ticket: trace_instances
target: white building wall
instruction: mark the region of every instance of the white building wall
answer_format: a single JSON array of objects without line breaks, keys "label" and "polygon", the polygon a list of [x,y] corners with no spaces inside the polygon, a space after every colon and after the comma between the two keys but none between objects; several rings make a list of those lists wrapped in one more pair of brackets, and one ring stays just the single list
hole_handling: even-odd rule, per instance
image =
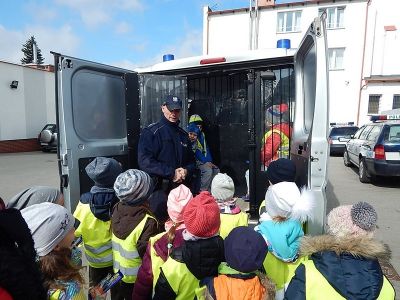
[{"label": "white building wall", "polygon": [[[327,29],[328,48],[345,48],[344,57],[344,68],[340,70],[333,70],[329,71],[330,103],[330,122],[355,122],[362,125],[367,117],[366,113],[369,102],[364,100],[365,86],[360,93],[362,85],[362,73],[367,76],[367,70],[371,64],[372,33],[370,22],[374,23],[372,16],[376,13],[378,17],[376,22],[380,25],[380,38],[376,33],[374,63],[375,75],[400,74],[400,60],[398,56],[400,48],[400,37],[398,33],[400,29],[400,20],[398,13],[400,6],[400,0],[371,0],[368,17],[368,31],[366,37],[367,0],[351,1],[326,1],[295,4],[279,5],[272,7],[259,9],[259,26],[258,49],[275,48],[279,39],[291,39],[291,48],[297,48],[309,25],[318,14],[319,9],[333,7],[345,7],[344,18],[344,29]],[[227,53],[233,49],[249,49],[250,29],[249,12],[244,10],[210,15],[203,20],[208,21],[208,32],[212,38],[208,40],[208,54],[213,55]],[[293,11],[302,10],[301,23],[301,31],[290,33],[277,33],[277,18],[278,12]],[[389,87],[386,93],[384,85],[379,86],[382,92],[382,109],[389,107],[388,100],[391,104],[396,83]],[[399,29],[394,32],[384,32],[383,25],[394,25]],[[367,42],[364,57],[365,64],[362,72],[364,45],[364,38]],[[377,73],[381,68],[383,72]],[[388,97],[387,93],[391,93]]]},{"label": "white building wall", "polygon": [[[55,105],[54,82],[54,73],[30,68],[4,62],[0,62],[0,140],[10,140],[35,138],[46,123],[55,123]],[[18,80],[18,89],[11,89],[10,85],[13,80]]]}]

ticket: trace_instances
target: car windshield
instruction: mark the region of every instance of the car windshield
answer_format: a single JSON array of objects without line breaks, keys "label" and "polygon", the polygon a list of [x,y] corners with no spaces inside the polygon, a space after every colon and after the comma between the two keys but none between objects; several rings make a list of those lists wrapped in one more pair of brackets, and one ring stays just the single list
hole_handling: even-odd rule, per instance
[{"label": "car windshield", "polygon": [[385,136],[385,141],[392,142],[400,142],[400,124],[398,125],[394,125],[390,126],[390,128],[388,136]]},{"label": "car windshield", "polygon": [[358,127],[336,127],[338,128],[333,128],[330,134],[331,138],[333,136],[350,136],[354,134],[358,129]]}]

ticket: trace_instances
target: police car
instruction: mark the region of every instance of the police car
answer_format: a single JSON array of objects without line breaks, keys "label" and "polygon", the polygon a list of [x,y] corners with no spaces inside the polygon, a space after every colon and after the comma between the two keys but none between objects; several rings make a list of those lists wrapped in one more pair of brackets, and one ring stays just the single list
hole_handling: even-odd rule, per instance
[{"label": "police car", "polygon": [[345,166],[355,165],[359,171],[359,180],[363,183],[368,183],[372,181],[375,176],[400,176],[400,115],[383,115],[379,116],[371,116],[373,123],[362,126],[347,143],[343,158]]},{"label": "police car", "polygon": [[350,138],[359,128],[356,126],[354,126],[354,122],[350,122],[346,123],[330,123],[331,128],[330,129],[329,140],[330,150],[330,154],[338,154],[342,155],[346,147],[346,143]]}]

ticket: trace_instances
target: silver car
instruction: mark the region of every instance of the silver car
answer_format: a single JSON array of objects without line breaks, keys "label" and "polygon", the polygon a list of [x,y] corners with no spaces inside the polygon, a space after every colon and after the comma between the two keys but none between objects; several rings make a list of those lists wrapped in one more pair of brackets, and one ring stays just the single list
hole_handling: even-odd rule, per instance
[{"label": "silver car", "polygon": [[57,150],[57,128],[56,124],[46,124],[39,134],[38,137],[38,141],[43,152],[48,152],[52,151]]}]

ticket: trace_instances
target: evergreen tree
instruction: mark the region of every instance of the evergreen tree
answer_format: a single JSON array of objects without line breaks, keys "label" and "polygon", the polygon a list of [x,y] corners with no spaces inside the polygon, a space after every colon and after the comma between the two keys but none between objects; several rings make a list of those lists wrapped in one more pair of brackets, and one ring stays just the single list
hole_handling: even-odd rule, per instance
[{"label": "evergreen tree", "polygon": [[[31,36],[26,42],[21,50],[24,54],[24,56],[21,60],[21,63],[24,64],[34,63],[39,64],[43,64],[44,60],[41,51],[37,45],[37,43],[34,36]],[[37,62],[34,61],[33,46],[33,44],[36,44],[37,54]]]}]

